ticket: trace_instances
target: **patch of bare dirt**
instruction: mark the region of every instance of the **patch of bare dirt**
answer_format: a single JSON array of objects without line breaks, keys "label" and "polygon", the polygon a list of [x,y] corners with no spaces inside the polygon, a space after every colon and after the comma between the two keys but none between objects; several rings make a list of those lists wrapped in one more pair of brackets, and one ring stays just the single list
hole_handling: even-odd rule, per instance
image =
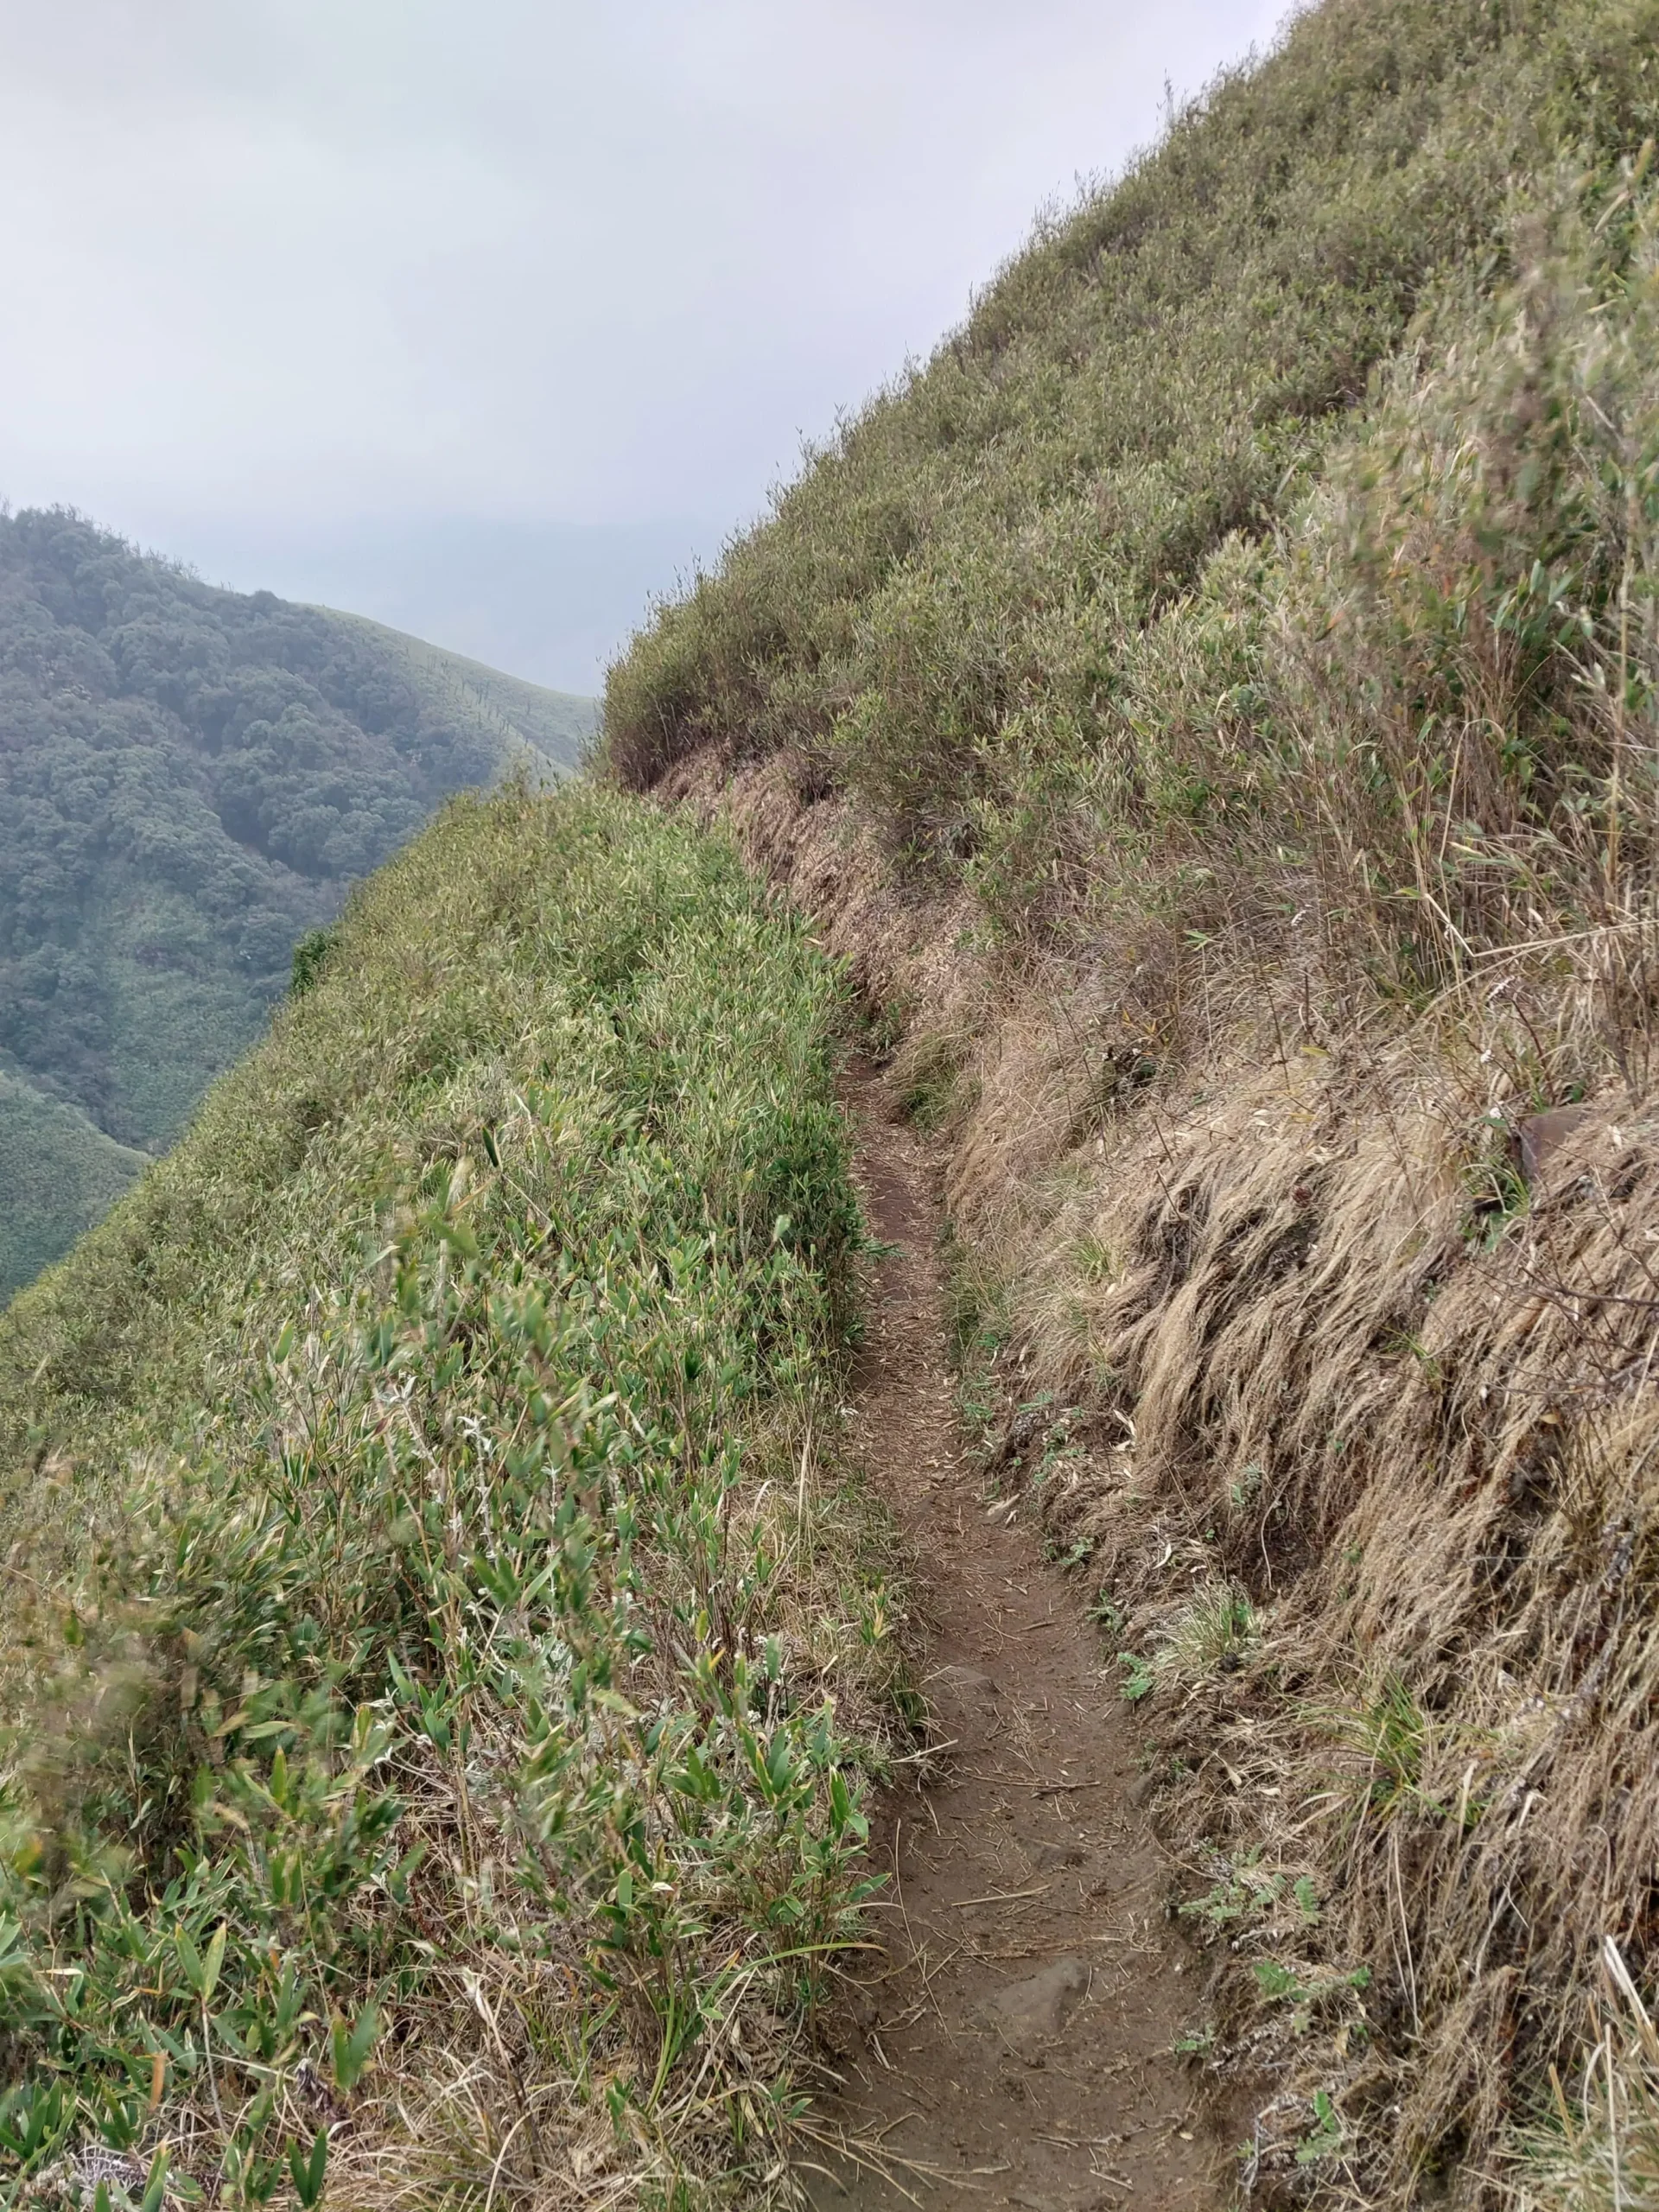
[{"label": "patch of bare dirt", "polygon": [[874,1077],[859,1069],[849,1078],[866,1205],[875,1235],[897,1249],[876,1268],[865,1344],[855,1376],[855,1440],[915,1547],[929,1648],[924,1681],[941,1751],[920,1787],[894,1792],[874,1838],[874,1858],[893,1878],[875,1917],[885,1948],[851,1988],[827,2033],[839,2084],[822,2109],[867,2152],[808,2180],[817,2212],[870,2212],[902,2203],[1016,2206],[1042,2212],[1216,2207],[1223,2200],[1228,2158],[1198,2113],[1196,2077],[1172,2046],[1202,2015],[1198,1962],[1166,1920],[1167,1866],[1139,1804],[1138,1740],[1106,1670],[1102,1640],[1020,1512],[988,1514],[958,1421],[944,1340],[934,1168],[920,1140],[887,1118]]}]

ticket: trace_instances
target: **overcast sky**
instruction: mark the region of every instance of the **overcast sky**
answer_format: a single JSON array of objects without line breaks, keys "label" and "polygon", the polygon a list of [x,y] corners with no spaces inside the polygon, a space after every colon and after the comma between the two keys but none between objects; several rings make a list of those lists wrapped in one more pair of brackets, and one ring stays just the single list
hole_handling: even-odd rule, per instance
[{"label": "overcast sky", "polygon": [[350,606],[563,688],[589,690],[653,594],[756,512],[811,438],[950,329],[1043,207],[1115,168],[1157,132],[1168,78],[1178,99],[1274,31],[1279,0],[0,0],[0,493],[16,505],[66,502],[222,582]]}]

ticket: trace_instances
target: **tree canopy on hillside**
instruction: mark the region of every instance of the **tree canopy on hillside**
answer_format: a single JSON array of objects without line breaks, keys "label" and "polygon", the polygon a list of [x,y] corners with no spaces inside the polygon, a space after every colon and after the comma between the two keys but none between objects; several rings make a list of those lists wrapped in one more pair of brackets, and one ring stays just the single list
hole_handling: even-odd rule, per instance
[{"label": "tree canopy on hillside", "polygon": [[[213,588],[63,509],[0,514],[0,1072],[82,1112],[119,1144],[156,1150],[177,1132],[209,1080],[251,1042],[286,982],[296,942],[334,917],[350,884],[390,856],[452,791],[493,780],[526,746],[524,735],[459,664],[394,633],[327,610]],[[588,703],[548,693],[544,728],[567,715],[573,758]]]}]

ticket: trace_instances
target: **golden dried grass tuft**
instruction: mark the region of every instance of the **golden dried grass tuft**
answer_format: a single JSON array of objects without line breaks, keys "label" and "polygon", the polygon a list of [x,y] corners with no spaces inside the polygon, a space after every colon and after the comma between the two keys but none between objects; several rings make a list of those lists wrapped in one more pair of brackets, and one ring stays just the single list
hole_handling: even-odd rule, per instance
[{"label": "golden dried grass tuft", "polygon": [[1552,2109],[1548,2118],[1517,2134],[1505,2177],[1516,2212],[1650,2212],[1659,2202],[1659,2037],[1617,1944],[1609,1937],[1604,1948],[1606,1987],[1593,2019],[1594,2032],[1571,2097],[1558,2075],[1552,2075]]},{"label": "golden dried grass tuft", "polygon": [[[1095,972],[1006,968],[940,931],[940,907],[861,882],[845,907],[835,857],[855,834],[837,803],[791,810],[785,797],[768,822],[771,866],[818,916],[829,941],[857,931],[865,970],[899,993],[899,1033],[976,1035],[944,1166],[977,1399],[1005,1485],[1065,1415],[1065,1471],[1039,1487],[1056,1548],[1083,1562],[1111,1642],[1152,1654],[1192,1643],[1189,1665],[1152,1669],[1143,1707],[1171,1836],[1295,1870],[1321,1904],[1297,1939],[1312,1974],[1370,1977],[1348,2012],[1291,2033],[1289,2009],[1222,1995],[1214,2065],[1270,2082],[1247,2175],[1263,2202],[1315,2193],[1404,2207],[1437,2176],[1458,2202],[1493,2201],[1500,2149],[1556,2068],[1571,2072],[1610,1935],[1638,1978],[1659,1967],[1651,1872],[1659,1800],[1659,1402],[1649,1385],[1659,1333],[1659,1099],[1650,1087],[1652,920],[1644,909],[1472,968],[1435,1001],[1336,1033],[1243,963],[1211,968],[1207,1014],[1147,1077],[1122,1048],[1142,1016]],[[1527,1187],[1516,1137],[1531,1112],[1569,1096],[1594,1078]],[[1224,1645],[1188,1634],[1219,1591],[1247,1601],[1250,1631]],[[769,779],[772,765],[741,772],[734,814]]]},{"label": "golden dried grass tuft", "polygon": [[[1089,1545],[1103,1593],[1135,1633],[1180,1613],[1193,1575],[1237,1577],[1265,1611],[1265,1650],[1178,1805],[1189,1831],[1248,1839],[1292,1827],[1323,1891],[1332,1948],[1370,1962],[1382,1986],[1379,2030],[1395,2056],[1394,2117],[1370,2141],[1363,2175],[1382,2194],[1410,2191],[1423,2167],[1483,2158],[1541,2068],[1564,2060],[1606,1933],[1653,1971],[1652,1837],[1659,1830],[1658,1408],[1649,1385],[1659,1329],[1653,1243],[1659,1148],[1651,1100],[1610,1095],[1567,1135],[1530,1195],[1517,1188],[1484,1105],[1418,1033],[1376,1039],[1363,1074],[1312,1057],[1217,1083],[1221,1109],[1150,1103],[1090,1174],[1049,1173],[1047,1222],[981,1203],[991,1236],[1027,1251],[1014,1300],[1023,1394],[1045,1388],[1078,1408],[1133,1421],[1133,1452],[1106,1451],[1050,1505],[1062,1543]],[[1251,1802],[1224,1779],[1240,1739],[1272,1770],[1274,1803]]]}]

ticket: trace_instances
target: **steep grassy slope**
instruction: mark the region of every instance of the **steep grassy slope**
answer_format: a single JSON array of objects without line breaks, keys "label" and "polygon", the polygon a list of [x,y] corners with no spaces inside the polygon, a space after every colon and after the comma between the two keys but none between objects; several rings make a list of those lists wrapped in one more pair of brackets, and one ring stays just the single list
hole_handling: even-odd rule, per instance
[{"label": "steep grassy slope", "polygon": [[162,2157],[177,2192],[251,2203],[327,2175],[332,2202],[705,2202],[758,2192],[790,2130],[796,2026],[859,1896],[861,1772],[878,1755],[891,1619],[862,1509],[820,1471],[856,1224],[827,1050],[840,999],[830,968],[720,844],[603,792],[537,797],[461,801],[355,897],[324,968],[209,1099],[188,1136],[70,1257],[0,1317],[0,1452],[10,1577],[0,1671],[9,1726],[0,1771],[0,2174],[52,2201],[102,2172],[136,2193]]},{"label": "steep grassy slope", "polygon": [[[348,883],[386,857],[456,788],[491,782],[517,760],[568,767],[579,751],[589,704],[522,685],[352,617],[211,589],[68,514],[26,512],[0,518],[0,1068],[88,1118],[119,1147],[157,1150],[181,1128],[208,1081],[251,1041],[285,983],[296,941],[332,917]],[[0,1209],[0,1278],[14,1282],[63,1250],[85,1224],[78,1183],[66,1173],[60,1216],[39,1211],[56,1181],[51,1149],[21,1165],[35,1211],[26,1240],[10,1209]],[[13,1117],[12,1147],[72,1126],[64,1117]]]},{"label": "steep grassy slope", "polygon": [[[1503,931],[1516,872],[1579,851],[1585,774],[1605,772],[1611,724],[1582,694],[1583,646],[1631,656],[1622,584],[1647,568],[1650,523],[1641,428],[1650,402],[1652,191],[1629,170],[1659,118],[1658,17],[1638,0],[1585,0],[1552,10],[1478,0],[1337,0],[1300,21],[1268,67],[1217,86],[1121,185],[1037,239],[924,372],[865,410],[721,567],[640,638],[608,685],[606,744],[618,772],[645,783],[696,743],[804,749],[818,777],[861,793],[898,845],[965,877],[1000,933],[1101,938],[1122,912],[1165,924],[1171,957],[1185,928],[1260,927],[1316,899],[1317,938],[1344,932],[1332,984],[1354,971],[1352,931],[1383,985],[1437,982],[1452,931]],[[1443,927],[1424,895],[1431,862],[1451,909]]]},{"label": "steep grassy slope", "polygon": [[1611,2205],[1659,2169],[1659,2053],[1630,1994],[1658,1980],[1659,1581],[1655,1237],[1659,753],[1659,10],[1651,0],[1326,0],[1262,67],[1216,86],[1121,182],[1041,232],[927,366],[874,401],[611,674],[604,746],[616,776],[727,813],[855,962],[897,1052],[894,1093],[950,1139],[965,1376],[995,1481],[1029,1487],[1090,1588],[1192,1874],[1183,1907],[1217,1952],[1202,2067],[1223,2111],[1254,2111],[1241,2171],[1254,2198]]}]

